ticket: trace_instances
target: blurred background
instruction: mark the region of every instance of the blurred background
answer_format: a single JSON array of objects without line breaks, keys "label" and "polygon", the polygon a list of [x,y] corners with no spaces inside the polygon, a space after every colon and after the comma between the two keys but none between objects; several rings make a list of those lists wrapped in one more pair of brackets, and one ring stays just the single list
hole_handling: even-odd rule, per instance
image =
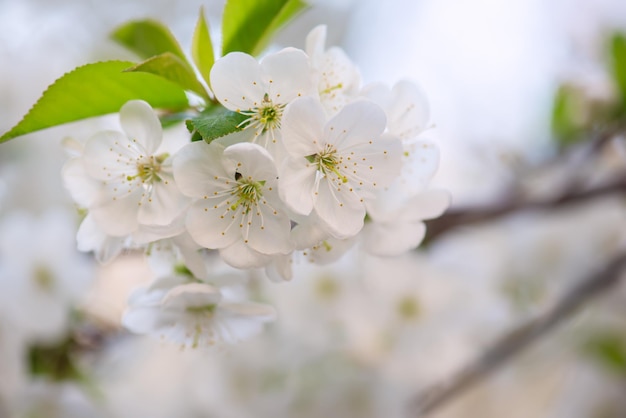
[{"label": "blurred background", "polygon": [[[299,265],[292,282],[276,284],[252,271],[249,288],[278,309],[279,320],[253,341],[212,351],[183,351],[164,343],[124,333],[119,323],[129,292],[152,277],[143,257],[130,253],[103,267],[76,251],[74,238],[80,217],[62,184],[60,171],[67,158],[60,141],[68,136],[82,140],[115,122],[115,117],[104,117],[34,133],[0,145],[0,417],[323,417],[416,417],[408,406],[412,396],[444,380],[482,353],[500,335],[553,306],[572,285],[594,273],[626,248],[626,201],[623,190],[546,210],[521,210],[478,224],[455,227],[408,256],[384,259],[352,254],[329,266]],[[624,125],[623,99],[612,68],[611,43],[617,33],[626,33],[626,3],[620,0],[510,0],[505,2],[494,0],[320,0],[278,35],[276,46],[304,47],[305,35],[320,22],[328,25],[328,45],[340,45],[360,68],[364,83],[380,81],[390,85],[403,78],[417,82],[429,96],[432,128],[425,135],[439,145],[442,159],[432,186],[451,191],[454,210],[489,207],[520,193],[529,201],[559,196],[574,183],[586,190],[625,173],[626,151],[622,134],[612,135],[599,146],[588,145],[606,129]],[[486,379],[433,413],[432,417],[626,417],[626,286],[622,283]],[[51,82],[79,65],[107,59],[136,59],[108,37],[117,25],[133,19],[154,18],[170,27],[187,52],[200,6],[204,6],[213,34],[218,37],[222,1],[114,0],[0,0],[0,132],[6,132],[23,116]],[[50,291],[47,276],[35,267],[45,262],[64,282]]]}]

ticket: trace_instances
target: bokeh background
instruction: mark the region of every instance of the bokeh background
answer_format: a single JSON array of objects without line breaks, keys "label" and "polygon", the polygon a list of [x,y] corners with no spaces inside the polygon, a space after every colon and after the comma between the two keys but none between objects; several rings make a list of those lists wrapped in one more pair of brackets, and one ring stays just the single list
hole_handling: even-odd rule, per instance
[{"label": "bokeh background", "polygon": [[[151,277],[142,257],[130,253],[103,267],[73,249],[78,213],[62,185],[60,171],[67,158],[60,141],[68,135],[82,140],[116,121],[112,116],[33,133],[0,146],[0,416],[75,417],[411,417],[407,404],[413,395],[446,379],[485,350],[500,334],[549,308],[572,285],[595,271],[626,247],[626,203],[623,194],[597,198],[584,203],[546,211],[523,211],[475,226],[456,229],[405,258],[382,259],[351,255],[328,267],[301,265],[291,283],[275,284],[253,271],[250,288],[278,308],[279,320],[255,340],[211,351],[183,351],[164,343],[129,335],[118,325],[129,291]],[[626,165],[623,137],[608,143],[597,156],[563,151],[552,130],[554,98],[562,85],[574,86],[590,102],[611,102],[617,93],[608,66],[608,39],[617,31],[626,32],[626,3],[619,0],[471,0],[321,0],[280,33],[275,46],[303,47],[306,34],[319,23],[328,25],[328,45],[340,45],[360,68],[364,82],[382,81],[390,85],[403,78],[417,82],[429,96],[432,127],[426,134],[441,147],[441,163],[432,185],[452,192],[453,208],[490,205],[518,186],[537,196],[557,195],[570,178],[593,184],[622,171]],[[626,287],[622,286],[598,300],[486,380],[434,413],[433,417],[579,417],[616,418],[626,416]],[[115,0],[0,0],[0,132],[5,132],[21,118],[50,83],[72,68],[97,60],[135,58],[107,37],[114,27],[131,19],[152,18],[165,22],[188,51],[199,7],[203,6],[217,37],[221,1]],[[19,270],[30,281],[28,266],[40,254],[47,254],[71,282],[60,307],[37,298],[9,279]],[[54,358],[43,347],[57,346],[69,328],[83,338],[75,355],[83,374],[53,381],[32,367],[37,357]],[[37,330],[38,317],[59,316],[55,330]],[[56,311],[74,306],[71,319]],[[76,332],[76,317],[89,319]]]}]

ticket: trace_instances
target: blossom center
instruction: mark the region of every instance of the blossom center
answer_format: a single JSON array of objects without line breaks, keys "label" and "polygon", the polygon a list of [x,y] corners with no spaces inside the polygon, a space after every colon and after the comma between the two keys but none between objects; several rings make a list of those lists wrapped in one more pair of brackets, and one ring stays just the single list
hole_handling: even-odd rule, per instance
[{"label": "blossom center", "polygon": [[47,267],[43,266],[37,266],[34,271],[33,278],[35,283],[38,288],[46,292],[51,292],[54,288],[55,283],[55,279],[53,274]]},{"label": "blossom center", "polygon": [[337,154],[337,150],[331,145],[327,144],[321,152],[306,157],[309,162],[317,166],[317,170],[327,177],[329,173],[333,173],[345,184],[348,180],[346,176],[340,173],[338,168],[342,162],[342,157]]},{"label": "blossom center", "polygon": [[208,305],[196,306],[190,306],[186,308],[186,311],[193,314],[197,314],[204,315],[209,317],[212,316],[212,315],[215,310],[217,305],[213,304],[206,304]]},{"label": "blossom center", "polygon": [[161,181],[159,174],[163,162],[168,156],[166,153],[158,156],[151,156],[138,159],[136,164],[137,174],[134,176],[128,176],[126,180],[130,181],[139,178],[142,183],[152,183]]},{"label": "blossom center", "polygon": [[245,180],[240,173],[236,173],[235,177],[239,185],[234,189],[233,194],[237,195],[237,201],[231,206],[231,210],[236,210],[241,205],[245,214],[249,213],[252,208],[257,205],[259,200],[262,196],[262,188],[266,181],[255,181],[249,178]]},{"label": "blossom center", "polygon": [[240,126],[248,124],[256,129],[258,133],[263,134],[270,130],[272,134],[275,129],[280,129],[282,116],[285,105],[283,104],[274,104],[267,93],[265,93],[260,106],[241,113],[250,117],[242,122],[241,122]]}]

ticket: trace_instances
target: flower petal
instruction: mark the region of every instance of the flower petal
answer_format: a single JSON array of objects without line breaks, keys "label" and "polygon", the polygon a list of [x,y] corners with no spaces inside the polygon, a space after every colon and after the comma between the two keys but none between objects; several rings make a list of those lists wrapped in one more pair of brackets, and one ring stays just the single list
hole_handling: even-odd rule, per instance
[{"label": "flower petal", "polygon": [[250,110],[260,104],[266,91],[266,87],[261,76],[261,70],[259,64],[256,59],[249,55],[241,52],[232,52],[217,60],[213,66],[210,74],[211,86],[216,97],[222,105],[230,110],[235,111]]},{"label": "flower petal", "polygon": [[417,247],[424,238],[426,230],[425,224],[421,222],[411,223],[371,223],[366,225],[364,229],[364,243],[366,251],[372,254],[380,256],[397,256]]},{"label": "flower petal", "polygon": [[427,186],[437,170],[439,165],[439,149],[437,145],[428,140],[421,140],[414,143],[406,144],[404,148],[403,167],[401,177],[408,183],[414,185],[414,190],[420,190]]},{"label": "flower petal", "polygon": [[133,100],[126,103],[120,110],[120,121],[122,128],[131,142],[140,144],[148,155],[153,155],[161,144],[163,135],[161,123],[150,105],[144,101],[138,100]]},{"label": "flower petal", "polygon": [[323,149],[324,127],[326,121],[326,117],[321,104],[311,97],[305,97],[295,100],[287,106],[283,115],[282,124],[282,136],[284,145],[289,154],[294,157],[304,157],[315,154]]},{"label": "flower petal", "polygon": [[267,150],[259,145],[251,143],[238,143],[230,146],[224,150],[222,162],[229,177],[235,178],[235,173],[239,173],[245,178],[256,181],[265,181],[267,186],[273,187],[277,181],[278,174],[272,157]]},{"label": "flower petal", "polygon": [[268,89],[269,98],[275,103],[279,103],[286,104],[296,98],[310,94],[313,90],[313,77],[312,72],[307,55],[302,50],[289,47],[269,55],[264,58],[260,64],[263,80]]},{"label": "flower petal", "polygon": [[306,38],[306,45],[305,50],[308,56],[310,57],[312,64],[319,62],[322,58],[325,51],[325,47],[327,32],[327,26],[322,24],[317,26],[310,31]]},{"label": "flower petal", "polygon": [[271,262],[273,256],[262,254],[252,249],[240,239],[236,241],[231,245],[225,248],[220,249],[220,256],[224,262],[235,268],[244,269],[257,268],[262,267]]},{"label": "flower petal", "polygon": [[[247,235],[244,232],[244,241],[251,248],[263,254],[286,254],[292,251],[294,247],[290,237],[291,228],[290,219],[281,207],[277,207],[271,204],[264,195],[257,206],[258,211],[252,210],[247,216],[248,228],[246,229]],[[279,199],[276,203],[280,203]]]},{"label": "flower petal", "polygon": [[197,243],[206,248],[213,249],[223,248],[232,245],[236,240],[241,240],[240,223],[241,216],[238,211],[234,211],[229,208],[227,204],[217,199],[202,199],[192,204],[188,212],[186,226],[188,232]]},{"label": "flower petal", "polygon": [[411,198],[397,215],[397,219],[400,219],[404,221],[419,221],[431,219],[441,216],[446,209],[450,206],[451,200],[451,196],[449,192],[445,190],[434,189],[425,191]]},{"label": "flower petal", "polygon": [[79,227],[76,238],[78,250],[85,252],[93,251],[98,262],[105,264],[113,260],[122,251],[126,237],[116,237],[108,236],[99,228],[91,214],[88,214]]},{"label": "flower petal", "polygon": [[282,200],[292,211],[302,215],[309,215],[313,208],[316,189],[316,184],[317,168],[303,157],[296,159],[288,159],[281,167],[279,182],[279,193]]},{"label": "flower petal", "polygon": [[414,138],[427,128],[427,124],[429,120],[429,104],[425,95],[417,85],[407,80],[402,80],[395,84],[392,90],[392,98],[389,106],[385,109],[388,120],[388,131],[392,134],[397,136],[402,140]]},{"label": "flower petal", "polygon": [[362,144],[351,148],[355,154],[344,158],[347,160],[347,168],[343,171],[362,197],[370,197],[369,192],[382,188],[390,184],[400,174],[402,166],[402,147],[400,141],[396,139],[380,139],[368,144]]},{"label": "flower petal", "polygon": [[137,189],[123,198],[112,198],[107,202],[89,210],[100,229],[106,234],[118,237],[128,235],[138,228],[137,214],[142,191]]},{"label": "flower petal", "polygon": [[171,174],[161,173],[161,180],[153,182],[151,191],[143,197],[138,213],[138,222],[143,225],[168,225],[187,207],[190,202],[189,198],[181,194]]},{"label": "flower petal", "polygon": [[134,176],[137,171],[137,159],[140,154],[138,148],[132,146],[128,148],[129,140],[122,134],[115,131],[102,131],[93,136],[86,142],[83,155],[85,171],[92,177],[96,179],[106,181],[123,182],[129,176]]},{"label": "flower petal", "polygon": [[384,111],[377,105],[372,102],[364,100],[360,100],[347,105],[335,116],[328,122],[325,128],[325,137],[328,143],[334,145],[338,149],[345,149],[357,144],[377,140],[384,131],[386,124],[386,117]]},{"label": "flower petal", "polygon": [[224,181],[229,175],[223,167],[222,162],[223,148],[218,145],[208,144],[203,141],[198,141],[187,145],[180,150],[173,159],[173,173],[176,184],[181,192],[186,195],[192,197],[201,198],[205,195],[210,194],[217,189],[222,189],[224,186]]},{"label": "flower petal", "polygon": [[78,205],[86,208],[95,203],[101,190],[101,183],[88,176],[85,170],[82,158],[72,158],[65,163],[62,170],[63,183],[65,187],[70,193],[73,199]]},{"label": "flower petal", "polygon": [[337,238],[342,239],[348,238],[357,234],[362,228],[366,211],[363,203],[360,197],[346,187],[342,187],[338,191],[330,181],[321,181],[315,206],[315,210],[323,224],[330,234]]}]

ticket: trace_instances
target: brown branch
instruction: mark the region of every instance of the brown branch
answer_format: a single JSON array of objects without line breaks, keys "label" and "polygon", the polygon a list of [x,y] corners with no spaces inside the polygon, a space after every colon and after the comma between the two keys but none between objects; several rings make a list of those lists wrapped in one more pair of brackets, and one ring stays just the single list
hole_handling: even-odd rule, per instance
[{"label": "brown branch", "polygon": [[582,305],[601,293],[613,287],[620,281],[622,268],[626,267],[626,251],[611,261],[603,270],[587,278],[574,287],[548,312],[529,321],[506,334],[473,363],[452,377],[448,382],[435,386],[428,390],[415,396],[411,403],[409,416],[422,417],[433,411],[482,380],[490,373],[519,353],[545,333],[576,312]]},{"label": "brown branch", "polygon": [[522,197],[513,197],[507,200],[490,206],[469,208],[459,208],[448,211],[440,217],[426,222],[427,227],[426,242],[430,242],[452,229],[462,226],[466,226],[497,219],[513,213],[525,210],[542,210],[559,208],[563,206],[584,202],[598,197],[616,194],[626,195],[626,172],[622,172],[617,176],[604,184],[587,189],[575,189],[567,190],[559,195],[539,200],[526,200]]}]

